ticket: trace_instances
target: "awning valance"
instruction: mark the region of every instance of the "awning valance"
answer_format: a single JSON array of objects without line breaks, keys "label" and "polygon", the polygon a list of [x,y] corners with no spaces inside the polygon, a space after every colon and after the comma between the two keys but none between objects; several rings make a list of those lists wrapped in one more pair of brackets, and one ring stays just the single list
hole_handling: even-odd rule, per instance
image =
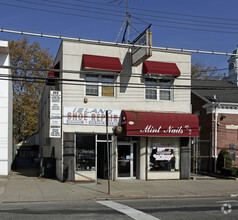
[{"label": "awning valance", "polygon": [[199,136],[199,121],[197,116],[193,114],[168,113],[145,112],[127,111],[123,110],[121,113],[122,126],[126,136],[159,136],[182,137],[194,137]]},{"label": "awning valance", "polygon": [[120,62],[119,58],[115,57],[99,56],[95,55],[91,55],[83,54],[83,62],[82,69],[85,70],[100,70],[116,72],[121,72],[122,70],[122,66]]},{"label": "awning valance", "polygon": [[180,71],[175,63],[169,63],[153,61],[144,61],[143,66],[143,73],[146,74],[157,74],[169,76],[176,76],[174,77],[180,76]]}]

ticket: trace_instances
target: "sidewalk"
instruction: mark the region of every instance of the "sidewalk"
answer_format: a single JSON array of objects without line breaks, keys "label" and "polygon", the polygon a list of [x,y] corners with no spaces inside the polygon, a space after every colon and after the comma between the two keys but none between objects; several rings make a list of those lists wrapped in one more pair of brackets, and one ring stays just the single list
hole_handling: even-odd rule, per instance
[{"label": "sidewalk", "polygon": [[0,178],[0,203],[7,202],[19,202],[42,201],[67,201],[111,199],[135,199],[158,198],[183,197],[193,197],[238,196],[238,180],[227,180],[212,178],[201,178],[193,180],[158,180],[154,181],[132,180],[124,180],[110,181],[110,188],[111,192],[109,196],[108,191],[108,184],[107,180],[100,180],[96,183],[73,183],[69,182],[63,183],[56,180],[40,178],[35,175],[33,171],[29,171],[28,173],[12,172],[8,179],[4,178]]}]

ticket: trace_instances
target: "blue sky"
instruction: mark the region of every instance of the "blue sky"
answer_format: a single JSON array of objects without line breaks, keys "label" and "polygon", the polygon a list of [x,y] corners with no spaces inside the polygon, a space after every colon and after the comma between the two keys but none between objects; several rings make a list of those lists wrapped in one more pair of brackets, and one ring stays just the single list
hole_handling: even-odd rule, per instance
[{"label": "blue sky", "polygon": [[[152,23],[153,46],[170,47],[225,52],[232,52],[236,47],[238,43],[238,14],[237,16],[238,0],[232,0],[228,1],[220,0],[169,0],[165,1],[157,0],[128,0],[131,22],[134,28],[139,32],[146,27],[148,23]],[[38,32],[89,39],[102,40],[114,42],[125,19],[126,9],[126,0],[119,0],[112,3],[108,3],[114,0],[10,0],[12,1],[0,0],[1,15],[0,16],[0,27],[7,29],[22,30],[32,32]],[[227,67],[228,56],[212,55],[193,54],[191,58],[200,60],[207,65],[212,65],[222,69]],[[39,42],[42,46],[50,49],[49,51],[55,56],[61,40],[33,37],[27,36],[30,40]],[[21,35],[9,34],[0,32],[0,39],[18,39],[23,37]],[[138,35],[130,27],[131,41]],[[119,41],[123,38],[121,33]]]}]

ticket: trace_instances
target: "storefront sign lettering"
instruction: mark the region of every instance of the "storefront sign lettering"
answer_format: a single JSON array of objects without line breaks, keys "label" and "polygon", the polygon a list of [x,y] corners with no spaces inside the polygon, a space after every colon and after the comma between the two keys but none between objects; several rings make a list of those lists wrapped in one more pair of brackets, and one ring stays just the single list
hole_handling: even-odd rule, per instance
[{"label": "storefront sign lettering", "polygon": [[[105,125],[106,121],[106,111],[105,109],[85,108],[77,108],[65,107],[64,110],[64,123],[67,124],[80,124],[99,125]],[[119,110],[108,110],[108,121],[109,125],[116,126],[119,124],[120,117],[121,111]]]},{"label": "storefront sign lettering", "polygon": [[190,129],[189,125],[185,125],[184,127],[182,126],[176,127],[176,128],[170,125],[168,128],[162,128],[162,126],[160,126],[157,128],[155,128],[155,127],[151,125],[147,125],[144,129],[140,130],[140,133],[149,133],[153,134],[151,133],[163,134],[161,133],[168,134],[182,134],[184,133],[184,129],[187,129],[189,132],[189,136],[191,133],[191,127]]},{"label": "storefront sign lettering", "polygon": [[60,138],[61,136],[61,92],[59,91],[51,90],[50,93],[50,120],[49,137],[52,138]]}]

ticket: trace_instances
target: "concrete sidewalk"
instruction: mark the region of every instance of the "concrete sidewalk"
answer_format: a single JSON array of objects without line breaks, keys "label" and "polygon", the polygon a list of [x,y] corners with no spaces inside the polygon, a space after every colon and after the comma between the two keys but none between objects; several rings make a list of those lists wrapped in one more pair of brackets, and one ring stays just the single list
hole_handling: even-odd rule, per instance
[{"label": "concrete sidewalk", "polygon": [[7,202],[19,202],[42,201],[68,201],[110,199],[134,199],[159,198],[182,197],[204,197],[229,196],[238,197],[238,180],[227,180],[212,178],[208,178],[192,180],[159,180],[153,181],[131,180],[124,180],[110,181],[111,191],[110,196],[108,193],[108,184],[107,180],[100,180],[96,183],[73,183],[69,182],[63,183],[55,180],[37,177],[32,170],[27,173],[12,172],[9,178],[0,178],[0,203]]}]

